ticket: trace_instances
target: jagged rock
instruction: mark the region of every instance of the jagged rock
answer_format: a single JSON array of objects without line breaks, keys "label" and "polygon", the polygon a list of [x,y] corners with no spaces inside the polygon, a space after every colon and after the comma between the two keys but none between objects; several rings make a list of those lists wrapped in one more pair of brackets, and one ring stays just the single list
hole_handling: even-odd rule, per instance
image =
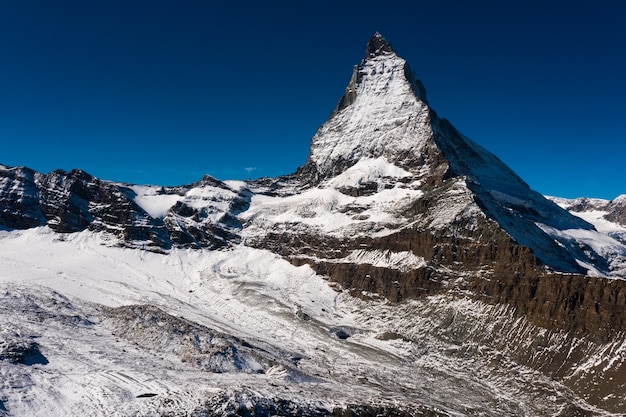
[{"label": "jagged rock", "polygon": [[107,324],[117,336],[131,341],[147,349],[175,354],[183,362],[189,363],[204,371],[217,373],[230,372],[263,373],[265,369],[278,365],[282,366],[298,375],[298,372],[290,369],[294,366],[289,353],[279,351],[276,355],[255,347],[247,341],[223,333],[179,317],[175,317],[152,305],[129,305],[121,307],[104,309]]},{"label": "jagged rock", "polygon": [[610,202],[607,208],[607,214],[603,217],[606,219],[614,222],[626,227],[626,195],[623,195]]},{"label": "jagged rock", "polygon": [[[208,176],[190,186],[170,187],[159,187],[155,194],[180,197],[162,217],[152,216],[136,202],[138,195],[133,186],[100,180],[81,170],[66,171],[58,170],[45,175],[23,167],[0,167],[0,226],[10,229],[24,229],[46,225],[58,233],[71,233],[85,230],[104,232],[117,237],[122,245],[153,250],[167,250],[173,246],[203,248],[217,248],[239,240],[233,231],[242,227],[236,215],[247,207],[250,197],[246,190],[234,191],[220,181]],[[215,193],[209,190],[222,190]]]},{"label": "jagged rock", "polygon": [[[245,221],[244,233],[248,244],[280,253],[297,265],[308,264],[318,272],[358,294],[376,293],[397,301],[458,289],[471,289],[476,297],[514,305],[541,325],[578,330],[606,336],[625,327],[619,315],[625,306],[613,296],[611,303],[601,295],[611,286],[622,287],[622,280],[614,284],[601,278],[587,281],[576,278],[592,270],[608,275],[621,273],[619,258],[626,255],[626,248],[616,241],[614,247],[600,253],[594,242],[569,237],[568,231],[575,230],[581,235],[602,237],[591,224],[573,215],[533,190],[498,158],[458,132],[450,122],[439,117],[428,105],[423,86],[405,61],[378,32],[368,43],[365,59],[356,67],[344,95],[329,119],[312,138],[310,158],[287,182],[292,192],[277,192],[278,181],[270,195],[265,188],[251,186],[254,191],[272,198],[268,203],[258,204],[242,215]],[[364,249],[372,253],[409,253],[424,260],[407,272],[385,265],[354,261],[352,254]],[[538,283],[560,285],[554,272],[563,273],[561,285],[593,294],[585,303],[611,304],[615,314],[579,311],[579,299],[567,291],[559,293]],[[544,299],[543,311],[535,305]],[[341,216],[351,216],[351,223]]]},{"label": "jagged rock", "polygon": [[57,232],[66,233],[90,230],[98,232],[103,231],[119,236],[123,242],[134,243],[150,247],[169,248],[171,243],[162,222],[153,219],[130,198],[116,184],[100,180],[80,170],[74,170],[69,173],[59,170],[42,177],[38,185],[40,190],[42,209],[46,217],[48,226]]},{"label": "jagged rock", "polygon": [[12,335],[7,335],[5,331],[0,340],[0,361],[7,361],[10,363],[28,365],[40,364],[45,365],[49,362],[41,352],[38,344],[32,340],[27,339],[14,334]]},{"label": "jagged rock", "polygon": [[0,165],[0,225],[6,228],[13,229],[23,229],[40,226],[46,223],[46,219],[40,205],[40,199],[39,190],[36,184],[40,175],[31,169],[23,167],[13,168],[5,167]]},{"label": "jagged rock", "polygon": [[292,400],[280,398],[266,398],[248,391],[229,392],[219,396],[215,396],[206,401],[204,405],[195,412],[199,413],[208,412],[212,416],[214,412],[224,416],[252,417],[287,416],[314,417],[443,417],[449,414],[421,406],[410,404],[354,404],[329,406],[324,404],[307,404],[303,402],[298,403]]}]

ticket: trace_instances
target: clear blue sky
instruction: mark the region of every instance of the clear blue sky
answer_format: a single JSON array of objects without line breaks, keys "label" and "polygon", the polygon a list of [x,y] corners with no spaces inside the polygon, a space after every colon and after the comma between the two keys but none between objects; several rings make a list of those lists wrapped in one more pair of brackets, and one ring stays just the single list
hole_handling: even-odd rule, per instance
[{"label": "clear blue sky", "polygon": [[535,189],[545,194],[567,197],[587,196],[611,199],[626,192],[626,7],[622,1],[374,1],[266,1],[176,1],[4,0],[0,4],[0,164],[25,165],[40,171],[80,168],[100,178],[137,183],[172,185],[192,183],[208,173],[220,179],[240,179],[291,173],[306,161],[311,137],[332,111],[350,79],[352,66],[361,60],[367,40],[379,30],[409,62],[426,86],[431,106],[462,132],[500,157]]}]

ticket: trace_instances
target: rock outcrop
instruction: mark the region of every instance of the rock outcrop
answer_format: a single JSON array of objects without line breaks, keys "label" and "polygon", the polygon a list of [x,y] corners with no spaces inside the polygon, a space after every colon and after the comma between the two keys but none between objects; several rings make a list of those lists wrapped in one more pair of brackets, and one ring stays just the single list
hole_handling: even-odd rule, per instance
[{"label": "rock outcrop", "polygon": [[[169,249],[173,246],[200,248],[218,248],[238,239],[234,231],[242,227],[235,215],[247,207],[249,196],[246,190],[233,190],[222,182],[208,176],[196,183],[187,186],[173,187],[140,187],[100,180],[81,170],[64,171],[57,170],[48,174],[39,173],[24,167],[0,167],[0,226],[9,229],[23,229],[46,226],[59,233],[70,233],[83,231],[104,232],[116,238],[115,244],[157,251]],[[163,212],[152,215],[138,203],[160,196],[167,198],[173,203],[164,208]]]}]

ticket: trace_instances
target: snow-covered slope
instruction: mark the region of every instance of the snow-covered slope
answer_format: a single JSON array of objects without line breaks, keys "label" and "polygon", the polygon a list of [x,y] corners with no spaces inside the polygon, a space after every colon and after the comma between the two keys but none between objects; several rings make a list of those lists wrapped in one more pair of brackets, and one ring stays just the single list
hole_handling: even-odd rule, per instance
[{"label": "snow-covered slope", "polygon": [[[549,197],[553,201],[573,214],[594,225],[596,231],[570,230],[559,231],[551,230],[555,234],[559,234],[563,240],[568,240],[573,244],[584,245],[600,255],[607,260],[608,268],[615,275],[626,278],[626,220],[624,216],[626,205],[626,195],[622,195],[611,201],[607,200],[583,198],[575,199],[568,199]],[[591,274],[594,269],[590,269]]]},{"label": "snow-covered slope", "polygon": [[[346,94],[354,97],[350,104],[338,110],[330,120],[320,128],[312,140],[309,164],[313,166],[318,176],[323,178],[333,176],[362,159],[371,158],[383,158],[392,163],[396,162],[400,159],[423,159],[419,163],[402,165],[418,174],[430,174],[436,167],[436,161],[425,158],[430,152],[433,134],[430,122],[430,112],[427,104],[416,96],[412,85],[406,77],[411,71],[406,61],[391,50],[379,50],[355,68]],[[379,35],[375,35],[375,39],[383,39]]]},{"label": "snow-covered slope", "polygon": [[[0,413],[10,416],[63,415],[67,416],[236,415],[247,409],[263,413],[294,415],[329,415],[334,409],[366,407],[380,412],[358,415],[397,415],[403,411],[432,416],[499,415],[554,415],[563,410],[593,413],[593,408],[566,386],[526,367],[515,364],[515,353],[486,340],[480,341],[458,332],[491,324],[495,336],[517,320],[508,309],[439,295],[395,306],[380,298],[365,302],[333,288],[307,266],[295,267],[270,252],[240,246],[214,251],[174,250],[168,255],[102,245],[98,234],[87,231],[61,239],[47,228],[1,234],[0,243],[2,341],[0,345]],[[599,370],[575,367],[570,371],[590,375]],[[552,335],[557,343],[567,345],[566,333]],[[384,255],[368,258],[367,262],[378,262]],[[616,349],[617,345],[607,344],[605,349]]]},{"label": "snow-covered slope", "polygon": [[594,225],[598,231],[608,234],[623,242],[626,242],[626,206],[626,195],[622,195],[612,200],[589,198],[568,199],[553,197],[547,197],[573,214],[586,220]]},{"label": "snow-covered slope", "polygon": [[424,194],[418,189],[419,183],[405,170],[389,163],[382,157],[374,159],[362,159],[342,173],[324,182],[318,187],[309,188],[297,194],[286,196],[265,194],[261,191],[253,195],[250,208],[239,216],[247,225],[243,232],[244,236],[265,236],[267,232],[304,233],[345,237],[353,237],[357,235],[381,235],[389,232],[389,228],[396,228],[404,224],[405,220],[395,211]]},{"label": "snow-covered slope", "polygon": [[249,194],[244,183],[233,181],[230,186],[209,176],[191,185],[176,187],[144,186],[121,184],[100,180],[81,170],[66,172],[59,170],[44,175],[24,167],[8,167],[0,165],[0,225],[10,229],[23,229],[46,225],[60,233],[68,233],[86,230],[107,232],[113,238],[111,243],[154,250],[169,250],[172,246],[183,247],[221,247],[238,238],[235,232],[241,227],[236,214],[247,207]]}]

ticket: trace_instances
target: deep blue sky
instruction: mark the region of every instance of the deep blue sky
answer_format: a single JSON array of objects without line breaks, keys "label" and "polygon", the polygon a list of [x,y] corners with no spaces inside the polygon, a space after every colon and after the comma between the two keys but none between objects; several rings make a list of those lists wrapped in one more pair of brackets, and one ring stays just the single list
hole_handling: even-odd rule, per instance
[{"label": "deep blue sky", "polygon": [[230,1],[2,0],[0,6],[0,164],[25,165],[40,171],[80,168],[100,178],[137,183],[172,185],[191,183],[207,173],[221,179],[240,179],[291,173],[307,160],[310,140],[319,125],[325,122],[346,88],[353,67],[364,55],[365,44],[375,31],[380,31],[409,62],[426,86],[431,106],[462,132],[500,157],[535,189],[545,194],[567,197],[587,196],[611,199],[626,192],[626,7],[622,1],[353,1]]}]

